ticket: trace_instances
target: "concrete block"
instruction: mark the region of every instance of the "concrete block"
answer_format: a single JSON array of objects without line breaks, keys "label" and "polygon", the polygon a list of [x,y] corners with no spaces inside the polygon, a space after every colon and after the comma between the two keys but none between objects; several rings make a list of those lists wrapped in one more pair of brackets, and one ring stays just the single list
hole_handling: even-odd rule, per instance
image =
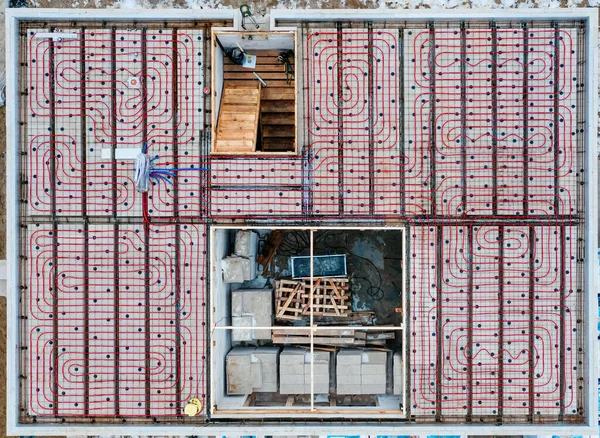
[{"label": "concrete block", "polygon": [[231,297],[231,307],[232,317],[239,317],[243,316],[242,310],[243,304],[243,295],[237,292],[237,291],[233,291]]},{"label": "concrete block", "polygon": [[404,372],[403,367],[402,352],[396,352],[393,356],[393,394],[403,396],[404,392]]},{"label": "concrete block", "polygon": [[304,364],[305,349],[289,347],[283,349],[280,355],[280,365]]},{"label": "concrete block", "polygon": [[337,375],[338,379],[343,378],[353,378],[357,377],[360,378],[361,374],[361,365],[347,365],[343,366],[338,363],[337,366]]},{"label": "concrete block", "polygon": [[386,392],[386,386],[384,383],[383,385],[379,384],[373,384],[369,385],[361,385],[361,393],[364,394],[374,395],[375,394],[385,394]]},{"label": "concrete block", "polygon": [[278,385],[277,378],[276,380],[271,382],[267,382],[263,381],[261,388],[256,392],[262,392],[277,393],[279,388],[278,389]]},{"label": "concrete block", "polygon": [[305,373],[305,365],[303,364],[290,364],[292,365],[287,365],[280,367],[280,374],[283,376],[297,375],[301,374],[300,375]]},{"label": "concrete block", "polygon": [[[285,383],[281,383],[280,385],[279,392],[281,394],[305,394],[307,393],[306,389],[306,385],[302,384],[298,384],[294,385]],[[308,391],[310,391],[310,388],[308,388]]]},{"label": "concrete block", "polygon": [[358,395],[362,394],[361,389],[361,385],[346,384],[342,384],[338,383],[336,391],[338,395]]},{"label": "concrete block", "polygon": [[372,375],[368,375],[362,374],[361,377],[361,384],[364,385],[383,385],[385,386],[387,382],[387,376],[384,374]]},{"label": "concrete block", "polygon": [[[315,386],[319,385],[320,386],[324,386],[329,387],[329,375],[317,374],[313,375],[313,380],[315,384]],[[310,385],[311,377],[310,372],[309,372],[305,374],[304,375],[304,382],[305,384]]]},{"label": "concrete block", "polygon": [[257,257],[253,256],[244,260],[248,260],[247,265],[244,266],[245,270],[244,271],[244,280],[254,280],[257,276],[257,267],[256,258]]},{"label": "concrete block", "polygon": [[261,383],[260,387],[255,384],[254,388],[256,392],[278,392],[278,369],[277,364],[279,349],[278,347],[262,347],[255,349],[252,355],[252,362],[260,363],[261,371]]},{"label": "concrete block", "polygon": [[240,257],[251,258],[252,256],[256,257],[258,249],[258,233],[251,231],[245,231],[241,230],[236,233],[234,248],[234,253]]},{"label": "concrete block", "polygon": [[262,376],[262,368],[261,363],[258,361],[250,364],[250,372],[252,383],[252,388],[254,391],[258,390],[262,387],[263,383]]},{"label": "concrete block", "polygon": [[226,368],[227,390],[227,394],[232,395],[252,394],[253,383],[251,375],[251,354],[250,352],[233,349],[226,357]]},{"label": "concrete block", "polygon": [[362,363],[379,364],[387,364],[387,353],[379,351],[363,351],[362,354]]},{"label": "concrete block", "polygon": [[281,372],[281,369],[280,371],[280,382],[290,385],[297,385],[304,384],[304,373],[290,374],[286,374]]},{"label": "concrete block", "polygon": [[361,351],[353,349],[345,349],[338,352],[336,358],[338,366],[341,365],[360,365],[361,361],[362,361],[361,356]]},{"label": "concrete block", "polygon": [[386,365],[384,364],[362,364],[361,369],[361,374],[364,375],[386,375],[387,369]]},{"label": "concrete block", "polygon": [[[250,328],[248,329],[232,329],[232,341],[236,341],[238,342],[245,341],[249,341],[253,340],[253,330]],[[236,327],[252,327],[252,323],[253,321],[252,317],[232,317],[232,326]]]},{"label": "concrete block", "polygon": [[[271,289],[241,289],[232,292],[232,314],[234,319],[236,313],[240,317],[245,318],[244,321],[251,321],[247,324],[242,325],[239,321],[240,326],[257,327],[272,327],[273,314],[272,297],[273,293]],[[234,335],[234,340],[242,341],[261,340],[271,340],[271,331],[268,329],[255,329],[250,332],[250,335],[246,334],[242,335]]]},{"label": "concrete block", "polygon": [[260,348],[248,347],[238,347],[231,350],[228,354],[226,360],[227,386],[227,393],[231,395],[238,394],[250,394],[253,392],[277,392],[278,388],[277,371],[277,360],[279,349],[278,347],[264,347]]},{"label": "concrete block", "polygon": [[221,266],[223,274],[223,279],[225,283],[242,283],[248,275],[250,277],[250,260],[244,258],[238,257],[229,256],[221,260]]},{"label": "concrete block", "polygon": [[[329,363],[330,361],[330,352],[326,351],[318,351],[318,350],[313,352],[314,362],[324,362]],[[305,359],[305,363],[310,363],[310,352],[307,359],[306,357]]]},{"label": "concrete block", "polygon": [[[314,394],[329,394],[329,382],[326,383],[328,384],[317,384],[315,381],[314,388]],[[309,382],[306,386],[306,393],[310,394],[310,384]]]},{"label": "concrete block", "polygon": [[[329,363],[314,363],[313,366],[313,370],[314,374],[327,375],[329,375]],[[310,364],[308,364],[309,366],[310,368]]]}]

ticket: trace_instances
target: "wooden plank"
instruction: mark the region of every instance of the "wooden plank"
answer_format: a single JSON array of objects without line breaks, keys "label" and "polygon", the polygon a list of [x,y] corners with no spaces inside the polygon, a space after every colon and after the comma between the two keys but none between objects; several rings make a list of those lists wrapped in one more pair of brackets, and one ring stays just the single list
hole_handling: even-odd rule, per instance
[{"label": "wooden plank", "polygon": [[[361,340],[357,340],[353,338],[348,338],[342,337],[338,338],[332,337],[314,337],[312,342],[316,344],[335,345],[365,346],[365,341]],[[310,337],[300,336],[281,336],[277,335],[272,337],[272,342],[275,344],[310,344]]]},{"label": "wooden plank", "polygon": [[249,101],[253,101],[256,99],[258,91],[245,88],[233,88],[231,89],[226,89],[222,99],[222,103],[243,103],[248,100]]},{"label": "wooden plank", "polygon": [[219,127],[217,132],[219,134],[223,132],[229,132],[234,131],[238,132],[243,131],[251,131],[255,123],[255,120],[242,120],[240,121],[229,121],[226,123],[222,123]]},{"label": "wooden plank", "polygon": [[215,144],[215,148],[216,152],[225,152],[229,153],[242,152],[252,152],[254,148],[254,142],[250,141],[242,140],[218,140]]},{"label": "wooden plank", "polygon": [[294,100],[286,100],[284,101],[266,101],[262,103],[262,113],[279,113],[283,112],[292,113],[294,112]]},{"label": "wooden plank", "polygon": [[282,317],[285,313],[292,301],[292,300],[300,290],[302,285],[299,283],[289,296],[281,308],[280,308],[278,314],[277,312],[278,317]]},{"label": "wooden plank", "polygon": [[238,112],[243,113],[250,114],[254,113],[254,106],[255,105],[238,103],[239,104],[226,104],[221,107],[221,114],[232,113]]},{"label": "wooden plank", "polygon": [[291,125],[293,128],[295,125],[295,118],[294,114],[290,113],[264,113],[262,116],[262,125]]},{"label": "wooden plank", "polygon": [[[331,329],[318,329],[318,335],[325,337],[329,336],[336,337],[350,337],[355,338],[357,334],[364,333],[357,330],[351,329],[337,329],[333,328]],[[273,335],[291,336],[310,336],[309,329],[308,327],[289,328],[284,329],[275,327],[271,330]]]},{"label": "wooden plank", "polygon": [[273,86],[269,86],[269,87],[262,89],[261,96],[262,100],[295,100],[295,91],[288,87],[277,88]]},{"label": "wooden plank", "polygon": [[294,138],[265,138],[263,141],[262,148],[264,152],[271,151],[294,151]]},{"label": "wooden plank", "polygon": [[[293,80],[289,85],[286,80],[267,80],[267,87],[280,88],[289,88],[294,89],[294,84]],[[237,86],[246,87],[250,84],[254,83],[258,83],[258,79],[254,79],[254,81],[248,80],[229,80],[225,79],[225,85],[229,87],[230,86]]]},{"label": "wooden plank", "polygon": [[374,333],[376,334],[367,333],[366,340],[369,341],[384,340],[391,339],[395,339],[395,332],[387,332],[383,333]]},{"label": "wooden plank", "polygon": [[261,109],[261,98],[260,100],[261,93],[260,91],[262,86],[261,83],[258,83],[258,91],[257,95],[255,115],[254,130],[254,137],[255,143],[254,150],[256,150],[256,143],[258,140],[258,126]]},{"label": "wooden plank", "polygon": [[240,94],[229,94],[229,93],[222,97],[222,102],[221,100],[222,105],[228,104],[239,105],[245,105],[248,101],[254,103],[257,97],[256,94],[250,94],[246,93]]},{"label": "wooden plank", "polygon": [[220,117],[221,121],[235,122],[238,121],[254,121],[255,119],[255,115],[253,114],[237,113],[225,113],[227,114],[222,114]]},{"label": "wooden plank", "polygon": [[[256,80],[256,77],[254,76],[254,72],[229,72],[224,74],[224,80],[230,80],[247,79]],[[285,72],[261,72],[263,73],[258,73],[263,80],[286,80],[287,78]]]},{"label": "wooden plank", "polygon": [[[256,65],[258,66],[265,65],[281,65],[281,64],[277,59],[277,58],[270,57],[266,57],[258,56],[256,61]],[[237,65],[227,58],[225,58],[224,61],[224,65]]]},{"label": "wooden plank", "polygon": [[217,132],[217,141],[224,140],[246,140],[250,141],[254,140],[255,135],[256,134],[249,129],[246,131],[235,130],[234,128],[230,129],[223,129],[219,128]]},{"label": "wooden plank", "polygon": [[280,63],[276,64],[266,64],[258,65],[253,69],[244,67],[240,65],[232,64],[228,64],[224,65],[224,72],[256,72],[260,74],[262,72],[285,72],[285,66]]}]

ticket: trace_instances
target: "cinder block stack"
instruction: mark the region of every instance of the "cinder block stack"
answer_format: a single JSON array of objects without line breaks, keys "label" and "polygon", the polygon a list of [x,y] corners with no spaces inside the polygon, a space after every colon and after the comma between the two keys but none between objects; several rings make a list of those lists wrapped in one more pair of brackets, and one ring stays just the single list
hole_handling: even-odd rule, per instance
[{"label": "cinder block stack", "polygon": [[366,351],[355,349],[345,349],[337,353],[337,367],[336,371],[337,381],[337,394],[341,395],[382,394],[386,394],[387,374],[387,353],[380,351]]},{"label": "cinder block stack", "polygon": [[235,327],[248,327],[251,329],[232,329],[232,341],[237,342],[243,341],[248,342],[256,340],[271,340],[271,333],[269,329],[254,329],[251,327],[271,327],[273,318],[272,289],[243,289],[232,292],[231,304],[232,314],[232,325]]},{"label": "cinder block stack", "polygon": [[[280,394],[310,394],[311,390],[311,358],[310,351],[302,348],[284,348],[280,355],[280,386],[279,390]],[[314,392],[317,394],[325,394],[329,393],[329,374],[330,352],[324,351],[314,351],[313,377],[314,381]]]},{"label": "cinder block stack", "polygon": [[256,278],[256,260],[258,248],[258,234],[254,232],[241,230],[236,233],[234,248],[234,254],[222,259],[221,266],[223,273],[223,279],[225,283],[239,283]]},{"label": "cinder block stack", "polygon": [[233,349],[227,354],[226,360],[227,395],[246,395],[256,392],[277,392],[278,388],[277,375],[277,370],[278,366],[277,361],[279,351],[279,347],[262,347],[258,348],[250,347],[238,347]]}]

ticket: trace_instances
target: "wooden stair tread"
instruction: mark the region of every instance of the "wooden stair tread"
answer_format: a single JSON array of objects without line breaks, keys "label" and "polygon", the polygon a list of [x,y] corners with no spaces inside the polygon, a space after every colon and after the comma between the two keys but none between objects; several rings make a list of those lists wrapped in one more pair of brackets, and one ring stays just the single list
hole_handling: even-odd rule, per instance
[{"label": "wooden stair tread", "polygon": [[294,125],[263,125],[262,130],[263,138],[274,137],[287,137],[294,138],[295,134],[295,129]]},{"label": "wooden stair tread", "polygon": [[220,116],[220,121],[235,122],[242,122],[247,121],[256,122],[256,114],[250,114],[242,112],[228,112],[224,113]]},{"label": "wooden stair tread", "polygon": [[295,120],[294,113],[261,113],[261,123],[264,125],[295,125]]},{"label": "wooden stair tread", "polygon": [[228,64],[224,65],[224,73],[235,72],[256,72],[260,74],[260,72],[285,72],[285,66],[280,63],[278,64],[259,64],[254,68],[246,68],[241,65],[233,64]]},{"label": "wooden stair tread", "polygon": [[262,148],[264,152],[268,152],[272,151],[274,152],[289,151],[294,151],[294,138],[286,137],[281,138],[275,137],[268,138],[264,138],[262,144]]},{"label": "wooden stair tread", "polygon": [[227,103],[220,106],[220,114],[231,113],[248,113],[248,114],[252,113],[255,108],[256,104],[254,105],[249,105],[245,103],[238,103],[234,104],[230,103]]},{"label": "wooden stair tread", "polygon": [[[245,79],[252,80],[256,80],[258,79],[254,76],[254,72],[229,72],[224,75],[224,80],[241,80]],[[285,72],[263,72],[261,73],[256,73],[264,80],[268,83],[267,81],[272,80],[286,80],[287,78]]]},{"label": "wooden stair tread", "polygon": [[253,152],[255,149],[254,141],[232,140],[219,140],[215,142],[215,152]]},{"label": "wooden stair tread", "polygon": [[281,87],[281,88],[269,86],[261,90],[261,97],[262,101],[269,100],[295,100],[295,89],[288,87]]},{"label": "wooden stair tread", "polygon": [[[225,84],[228,86],[232,86],[236,87],[237,86],[246,87],[250,84],[257,84],[260,82],[255,78],[251,79],[229,79],[225,78]],[[294,89],[294,80],[289,85],[285,79],[280,80],[276,80],[270,79],[271,80],[265,80],[266,84],[267,82],[267,87],[280,88],[289,88]]]},{"label": "wooden stair tread", "polygon": [[279,101],[266,101],[262,102],[261,107],[261,113],[295,113],[295,104],[294,100],[281,100]]}]

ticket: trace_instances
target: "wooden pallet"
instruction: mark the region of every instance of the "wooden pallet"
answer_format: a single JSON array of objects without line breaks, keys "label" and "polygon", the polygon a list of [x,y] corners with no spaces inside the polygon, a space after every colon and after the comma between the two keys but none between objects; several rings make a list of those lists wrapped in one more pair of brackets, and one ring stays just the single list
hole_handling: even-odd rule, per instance
[{"label": "wooden pallet", "polygon": [[[276,319],[302,320],[302,316],[311,315],[311,308],[314,316],[325,316],[348,317],[350,306],[349,282],[347,278],[313,278],[312,289],[310,280],[279,280],[275,282]],[[311,297],[312,291],[312,304],[310,303]]]},{"label": "wooden pallet", "polygon": [[280,319],[297,320],[302,320],[302,316],[308,306],[307,296],[305,294],[305,286],[303,282],[291,280],[278,280],[274,282],[275,290],[276,318]]}]

